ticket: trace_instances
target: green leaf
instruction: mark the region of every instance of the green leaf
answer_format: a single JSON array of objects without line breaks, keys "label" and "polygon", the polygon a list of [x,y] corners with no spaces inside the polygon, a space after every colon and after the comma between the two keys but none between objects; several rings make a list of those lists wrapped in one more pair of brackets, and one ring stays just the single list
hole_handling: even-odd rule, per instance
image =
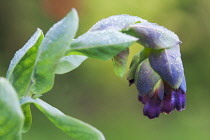
[{"label": "green leaf", "polygon": [[9,68],[7,72],[7,76],[6,76],[12,84],[16,90],[18,94],[19,98],[20,98],[27,94],[28,89],[29,91],[30,82],[31,84],[31,79],[37,55],[38,49],[44,37],[44,36],[41,30],[39,29],[37,29],[37,30],[34,34],[24,46],[24,47],[17,51],[14,57],[11,61]]},{"label": "green leaf", "polygon": [[130,86],[134,83],[135,75],[138,65],[139,67],[140,61],[140,52],[136,54],[132,59],[129,70],[127,73],[127,79],[129,82],[129,86]]},{"label": "green leaf", "polygon": [[39,95],[48,91],[51,89],[54,83],[54,79],[55,71],[57,65],[62,57],[64,57],[66,52],[69,47],[71,42],[75,35],[78,27],[78,16],[76,10],[73,9],[67,16],[60,21],[58,22],[52,27],[50,29],[47,33],[45,38],[42,43],[40,47],[34,74],[33,79],[33,84],[31,88],[33,93]]},{"label": "green leaf", "polygon": [[86,56],[78,55],[68,55],[70,56],[66,56],[61,59],[58,64],[55,71],[56,74],[63,74],[71,71],[75,69],[80,65],[82,65],[80,64],[88,58]]},{"label": "green leaf", "polygon": [[81,121],[72,117],[66,115],[62,113],[62,112],[48,104],[40,99],[36,98],[37,99],[33,99],[29,97],[25,97],[25,98],[21,100],[21,104],[34,103],[37,108],[57,127],[67,134],[73,138],[80,140],[105,140],[105,139],[103,135],[100,131],[93,127],[88,124]]},{"label": "green leaf", "polygon": [[0,78],[0,111],[1,109],[0,116],[0,139],[3,140],[21,140],[21,133],[23,125],[24,120],[24,116],[19,103],[16,91],[15,90],[7,79],[3,78]]},{"label": "green leaf", "polygon": [[111,59],[113,56],[117,55],[120,51],[124,50],[130,46],[139,39],[136,38],[117,31],[96,31],[94,32],[88,32],[79,37],[73,41],[70,48],[70,52],[76,55],[77,54],[85,55],[89,57],[98,59],[107,60]]},{"label": "green leaf", "polygon": [[30,104],[26,104],[22,106],[22,108],[25,118],[24,124],[22,132],[23,133],[27,132],[30,128],[32,123],[32,116],[30,106]]},{"label": "green leaf", "polygon": [[122,78],[125,74],[126,70],[126,66],[129,54],[129,50],[127,47],[127,49],[122,51],[115,56],[114,56],[112,60],[113,60],[114,68],[116,75]]}]

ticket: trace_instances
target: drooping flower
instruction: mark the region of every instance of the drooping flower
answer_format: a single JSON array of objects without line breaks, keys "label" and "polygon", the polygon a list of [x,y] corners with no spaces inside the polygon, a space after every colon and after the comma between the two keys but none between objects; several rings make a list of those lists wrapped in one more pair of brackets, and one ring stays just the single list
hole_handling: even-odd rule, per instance
[{"label": "drooping flower", "polygon": [[[161,112],[164,112],[168,114],[176,108],[179,112],[185,108],[186,100],[186,83],[184,75],[184,71],[181,59],[180,49],[179,45],[181,42],[176,34],[169,30],[165,28],[154,23],[151,23],[146,20],[142,19],[138,17],[126,15],[115,15],[102,20],[95,24],[88,32],[96,32],[104,30],[113,31],[118,31],[138,38],[138,43],[145,47],[141,52],[134,56],[130,66],[129,72],[127,73],[127,77],[130,85],[135,84],[139,93],[139,101],[144,104],[143,114],[151,119],[158,117]],[[126,68],[126,64],[129,53],[128,48],[120,52],[114,56],[113,61],[115,68],[116,74],[121,77],[124,75]]]},{"label": "drooping flower", "polygon": [[179,44],[181,43],[177,35],[163,27],[153,23],[146,22],[142,23],[139,23],[132,25],[127,32],[132,34],[139,38],[139,43],[145,47],[141,52],[135,55],[130,66],[130,69],[127,75],[127,79],[129,80],[129,84],[132,85],[134,82],[139,92],[138,98],[144,105],[143,114],[149,118],[152,119],[159,117],[160,113],[164,112],[168,114],[175,109],[179,111],[185,110],[186,102],[186,84],[183,67],[181,59],[180,49]]}]

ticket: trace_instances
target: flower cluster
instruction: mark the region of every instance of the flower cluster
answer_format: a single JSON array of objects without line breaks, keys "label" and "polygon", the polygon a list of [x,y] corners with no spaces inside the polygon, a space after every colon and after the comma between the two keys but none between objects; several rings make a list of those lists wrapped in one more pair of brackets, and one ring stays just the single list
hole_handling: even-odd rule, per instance
[{"label": "flower cluster", "polygon": [[165,28],[156,24],[147,22],[143,22],[132,25],[128,32],[135,36],[139,38],[139,43],[145,47],[141,52],[135,55],[131,63],[129,71],[127,75],[130,85],[135,84],[137,88],[139,93],[138,97],[139,101],[143,103],[144,107],[143,111],[144,115],[151,119],[159,117],[160,113],[164,112],[168,114],[175,109],[179,111],[185,110],[186,100],[186,84],[183,67],[181,59],[180,48],[179,44],[181,43],[177,35]]},{"label": "flower cluster", "polygon": [[[138,90],[139,94],[139,101],[145,104],[143,111],[145,116],[147,116],[151,119],[158,117],[161,112],[169,113],[175,109],[179,111],[185,109],[186,95],[186,83],[184,75],[184,71],[181,58],[180,49],[179,45],[181,42],[176,34],[169,30],[165,28],[154,23],[151,23],[139,17],[126,15],[115,15],[102,20],[95,24],[88,32],[104,31],[123,32],[121,33],[136,37],[138,41],[144,48],[141,52],[135,55],[131,63],[129,71],[127,75],[130,85],[135,84]],[[121,77],[123,76],[126,68],[126,64],[127,58],[129,53],[127,48],[127,50],[122,51],[113,58],[113,63],[117,66],[117,70],[121,72],[117,74]]]}]

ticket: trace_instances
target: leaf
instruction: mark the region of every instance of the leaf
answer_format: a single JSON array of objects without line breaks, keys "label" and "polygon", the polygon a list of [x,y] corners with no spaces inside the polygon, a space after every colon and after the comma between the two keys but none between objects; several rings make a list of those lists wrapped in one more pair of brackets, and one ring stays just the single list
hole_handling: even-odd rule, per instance
[{"label": "leaf", "polygon": [[71,71],[75,69],[80,65],[82,65],[80,64],[88,58],[86,56],[78,55],[68,55],[70,56],[66,56],[61,59],[56,67],[55,73],[58,74],[63,74]]},{"label": "leaf", "polygon": [[64,57],[66,52],[69,47],[71,42],[75,35],[78,27],[78,16],[76,10],[73,9],[67,16],[60,21],[58,22],[52,27],[50,29],[47,33],[45,38],[42,43],[40,47],[36,65],[33,77],[33,84],[31,88],[32,92],[39,95],[48,91],[51,89],[54,83],[54,79],[55,71],[57,65],[62,57]]},{"label": "leaf", "polygon": [[125,74],[126,70],[126,66],[129,54],[129,50],[127,47],[127,49],[122,51],[115,56],[114,56],[112,60],[113,60],[114,68],[114,72],[115,70],[116,75],[122,78]]},{"label": "leaf", "polygon": [[93,127],[88,124],[81,121],[72,117],[66,115],[62,113],[62,112],[48,104],[40,99],[33,99],[29,97],[25,97],[25,98],[21,100],[21,104],[34,103],[37,108],[50,120],[53,124],[67,134],[73,138],[80,140],[105,140],[104,136],[103,135],[100,131]]},{"label": "leaf", "polygon": [[[176,34],[175,34],[171,31],[165,28],[154,23],[144,22],[142,23],[138,23],[130,26],[130,30],[127,32],[133,35],[135,34],[135,36],[139,38],[139,41],[144,47],[156,49],[161,49],[173,47],[181,43],[181,42]],[[131,32],[133,31],[134,33]]]},{"label": "leaf", "polygon": [[76,54],[85,55],[89,57],[98,59],[107,60],[111,59],[113,56],[117,55],[120,51],[124,50],[137,41],[137,38],[127,35],[117,31],[97,31],[93,32],[88,32],[79,37],[72,42],[70,49],[70,53]]},{"label": "leaf", "polygon": [[129,70],[127,74],[127,79],[129,82],[130,87],[135,81],[135,76],[137,68],[141,62],[148,58],[149,52],[150,54],[150,49],[148,48],[143,48],[145,49],[141,50],[141,52],[137,53],[133,58],[131,62]]},{"label": "leaf", "polygon": [[117,15],[111,16],[107,18],[103,19],[95,24],[96,25],[93,25],[89,31],[94,31],[107,30],[111,30],[118,31],[122,30],[131,25],[137,22],[147,22],[147,21],[141,18],[136,16],[132,16],[124,14],[122,15]]},{"label": "leaf", "polygon": [[31,82],[31,78],[33,71],[37,54],[38,49],[44,37],[44,36],[41,30],[39,29],[37,29],[37,30],[34,34],[24,46],[24,47],[17,51],[14,57],[11,61],[9,68],[7,72],[7,76],[6,76],[12,84],[16,90],[18,94],[19,98],[20,98],[27,94],[27,92],[29,88]]},{"label": "leaf", "polygon": [[152,91],[156,84],[161,78],[160,77],[152,68],[149,62],[148,58],[146,59],[140,63],[140,64],[137,69],[135,77],[135,83],[140,95],[143,96],[147,94]]},{"label": "leaf", "polygon": [[0,118],[0,139],[3,140],[21,140],[21,132],[23,125],[24,120],[24,116],[19,103],[16,91],[15,90],[6,78],[0,78],[0,111],[1,109]]},{"label": "leaf", "polygon": [[24,124],[23,128],[22,133],[27,133],[25,132],[29,131],[30,128],[32,123],[32,116],[30,106],[30,104],[24,104],[26,105],[22,106],[22,108],[25,118]]},{"label": "leaf", "polygon": [[179,45],[176,46],[169,49],[157,50],[152,50],[149,56],[149,60],[152,67],[162,78],[165,81],[172,87],[176,89],[178,89],[181,83],[184,76],[184,72],[182,63],[181,56],[180,52]]},{"label": "leaf", "polygon": [[129,86],[130,86],[134,83],[135,79],[135,75],[138,65],[139,67],[140,61],[140,52],[136,54],[132,59],[129,70],[127,73],[127,79],[129,82]]}]

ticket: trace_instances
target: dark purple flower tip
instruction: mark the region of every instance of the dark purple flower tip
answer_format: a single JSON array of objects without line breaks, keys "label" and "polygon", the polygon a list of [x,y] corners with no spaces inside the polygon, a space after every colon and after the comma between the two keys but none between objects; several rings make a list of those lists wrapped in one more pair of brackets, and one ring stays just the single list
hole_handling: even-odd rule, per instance
[{"label": "dark purple flower tip", "polygon": [[166,83],[164,83],[164,95],[162,99],[161,97],[160,99],[159,92],[162,92],[161,88],[156,88],[156,89],[151,91],[150,93],[143,96],[140,93],[138,97],[139,101],[145,104],[143,111],[143,114],[149,118],[149,119],[153,119],[159,117],[160,113],[166,112],[164,113],[170,114],[174,109],[178,109],[176,110],[181,111],[185,109],[186,101],[186,94],[181,88],[177,89],[174,89],[171,87]]},{"label": "dark purple flower tip", "polygon": [[181,110],[185,109],[186,101],[186,96],[185,92],[184,92],[180,89],[174,89],[171,87],[166,83],[164,83],[164,90],[165,94],[163,99],[161,103],[161,112],[164,112],[168,114],[176,108],[179,111],[183,111]]},{"label": "dark purple flower tip", "polygon": [[170,112],[174,110],[174,101],[172,101],[172,93],[173,89],[169,86],[169,83],[168,85],[165,81],[164,84],[164,97],[161,103],[161,113],[164,112],[168,114],[172,113]]},{"label": "dark purple flower tip", "polygon": [[172,93],[172,99],[174,103],[174,108],[175,108],[179,111],[183,111],[181,110],[185,109],[186,101],[186,93],[184,92],[180,89],[176,90],[175,89]]},{"label": "dark purple flower tip", "polygon": [[172,110],[173,112],[174,108],[174,102],[172,100],[172,94],[165,94],[163,99],[161,103],[161,112],[166,112],[164,113],[170,114]]},{"label": "dark purple flower tip", "polygon": [[[145,95],[149,97],[142,98],[142,102],[145,102],[145,104],[143,111],[143,114],[149,118],[149,119],[153,119],[159,117],[161,111],[160,104],[161,106],[161,101],[158,95],[157,89],[154,94],[150,99],[149,96],[150,95]],[[144,100],[144,99],[148,99],[145,101]]]}]

